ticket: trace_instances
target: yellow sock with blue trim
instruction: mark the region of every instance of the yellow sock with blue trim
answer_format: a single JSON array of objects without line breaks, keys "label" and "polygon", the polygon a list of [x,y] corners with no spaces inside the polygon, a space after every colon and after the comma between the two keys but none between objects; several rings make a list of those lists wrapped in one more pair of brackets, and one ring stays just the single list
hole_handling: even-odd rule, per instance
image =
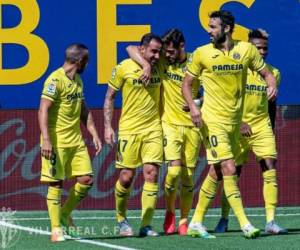
[{"label": "yellow sock with blue trim", "polygon": [[177,192],[179,178],[181,173],[182,167],[180,166],[170,166],[169,165],[168,170],[165,180],[165,194],[166,210],[170,212],[175,213],[175,204]]},{"label": "yellow sock with blue trim", "polygon": [[130,196],[131,187],[127,188],[123,187],[120,182],[119,180],[118,180],[115,187],[115,195],[116,213],[117,221],[119,222],[123,221],[126,217],[127,208],[128,202],[128,200]]},{"label": "yellow sock with blue trim", "polygon": [[156,206],[158,194],[158,183],[155,183],[145,182],[143,187],[142,196],[142,214],[141,219],[142,217],[141,226],[142,227],[144,227],[150,225],[153,217]]},{"label": "yellow sock with blue trim", "polygon": [[218,184],[217,180],[215,180],[209,175],[208,174],[204,181],[199,192],[199,196],[197,205],[192,220],[193,224],[198,222],[202,223],[204,219],[204,216],[211,203],[215,196],[217,191]]},{"label": "yellow sock with blue trim", "polygon": [[184,223],[187,223],[188,216],[192,206],[193,198],[193,173],[194,169],[185,167],[183,169],[182,167],[181,177],[181,181],[182,187],[181,185],[180,202],[180,207],[181,217],[179,222],[179,226],[180,225]]},{"label": "yellow sock with blue trim", "polygon": [[276,207],[277,205],[278,190],[276,176],[276,171],[277,170],[273,169],[272,170],[268,170],[263,173],[263,178],[264,182],[263,189],[263,194],[265,203],[266,219],[267,223],[273,220],[274,220]]},{"label": "yellow sock with blue trim", "polygon": [[49,186],[48,189],[47,199],[47,203],[48,211],[52,229],[56,227],[60,227],[61,206],[61,197],[62,189],[54,187]]},{"label": "yellow sock with blue trim", "polygon": [[71,214],[71,213],[77,206],[84,197],[86,197],[89,190],[92,186],[82,184],[78,182],[70,189],[68,198],[67,199],[62,208],[62,216],[67,217]]},{"label": "yellow sock with blue trim", "polygon": [[224,191],[227,199],[237,218],[242,229],[245,225],[249,224],[249,222],[244,211],[244,210],[239,189],[237,183],[237,176],[235,175],[233,176],[223,176],[224,187]]}]

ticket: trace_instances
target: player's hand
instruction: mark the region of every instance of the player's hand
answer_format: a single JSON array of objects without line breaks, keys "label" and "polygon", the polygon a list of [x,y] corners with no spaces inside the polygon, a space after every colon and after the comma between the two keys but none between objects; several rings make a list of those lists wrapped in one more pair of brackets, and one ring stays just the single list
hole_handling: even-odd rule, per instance
[{"label": "player's hand", "polygon": [[190,112],[193,123],[198,127],[201,128],[202,124],[201,113],[199,109],[199,107],[197,107],[194,103],[190,108]]},{"label": "player's hand", "polygon": [[98,155],[100,152],[102,148],[102,144],[100,139],[98,136],[93,138],[93,143],[96,150],[95,155]]},{"label": "player's hand", "polygon": [[48,160],[50,160],[51,157],[54,152],[53,151],[53,147],[51,141],[48,139],[45,140],[44,139],[41,147],[41,153],[42,157],[43,157]]},{"label": "player's hand", "polygon": [[278,90],[276,86],[272,87],[274,86],[269,86],[267,89],[267,97],[269,101],[272,101],[276,99],[278,92]]},{"label": "player's hand", "polygon": [[240,129],[240,134],[241,132],[242,136],[249,137],[252,135],[252,131],[250,126],[246,123],[244,123],[242,122]]},{"label": "player's hand", "polygon": [[112,127],[108,127],[110,128],[105,128],[105,133],[104,138],[105,136],[105,142],[111,146],[112,147],[114,146],[115,140],[115,133]]},{"label": "player's hand", "polygon": [[152,66],[148,65],[143,67],[143,71],[140,77],[139,76],[139,80],[141,80],[146,87],[150,82],[151,74],[151,67]]}]

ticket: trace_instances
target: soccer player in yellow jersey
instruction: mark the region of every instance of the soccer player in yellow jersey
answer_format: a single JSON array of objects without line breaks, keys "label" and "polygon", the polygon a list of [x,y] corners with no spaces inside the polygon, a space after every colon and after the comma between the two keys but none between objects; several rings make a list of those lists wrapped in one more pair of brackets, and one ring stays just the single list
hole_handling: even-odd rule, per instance
[{"label": "soccer player in yellow jersey", "polygon": [[[182,84],[186,69],[187,63],[191,55],[185,52],[185,40],[182,32],[176,29],[170,29],[162,36],[163,44],[163,56],[159,62],[164,69],[162,104],[162,124],[164,140],[164,154],[165,160],[169,162],[165,183],[166,214],[164,224],[164,230],[166,234],[173,234],[176,230],[175,209],[175,205],[178,183],[181,179],[180,205],[181,217],[179,222],[178,231],[178,235],[186,235],[188,224],[188,215],[192,205],[193,195],[193,173],[198,158],[200,142],[201,141],[199,128],[194,125],[188,112],[184,111],[183,108],[186,104],[181,91]],[[141,57],[136,46],[129,46],[127,50],[130,56],[142,66],[145,71],[143,80],[148,81],[150,73],[149,69],[151,68],[148,62]],[[200,80],[194,79],[192,88],[193,98],[196,99],[200,85]]]},{"label": "soccer player in yellow jersey", "polygon": [[[188,229],[188,235],[206,238],[215,238],[208,233],[202,223],[206,212],[217,190],[217,175],[215,170],[220,170],[223,177],[225,193],[229,203],[237,217],[246,238],[254,238],[260,235],[260,231],[251,225],[245,214],[237,184],[237,180],[235,164],[236,146],[238,141],[239,129],[242,116],[242,111],[247,73],[248,68],[258,72],[263,77],[267,84],[267,95],[269,99],[274,98],[277,93],[276,80],[265,65],[255,46],[249,43],[240,41],[236,41],[232,39],[232,34],[234,27],[234,18],[230,12],[222,10],[211,12],[209,22],[209,32],[211,43],[197,48],[189,65],[187,71],[182,88],[183,94],[189,106],[192,119],[195,125],[202,127],[204,142],[206,149],[208,163],[212,165],[209,172],[200,189],[198,203],[193,217]],[[191,92],[192,81],[201,74],[204,91],[203,105],[200,112],[194,102]]]},{"label": "soccer player in yellow jersey", "polygon": [[[88,48],[82,44],[73,44],[66,49],[65,61],[62,67],[55,71],[46,79],[42,93],[38,116],[41,133],[41,150],[42,160],[41,181],[48,183],[47,205],[52,229],[51,240],[55,242],[65,240],[61,225],[65,227],[67,233],[72,236],[76,236],[76,232],[71,217],[71,212],[87,194],[93,183],[93,173],[90,158],[80,130],[80,121],[83,122],[89,132],[91,133],[96,150],[96,155],[100,152],[102,145],[95,127],[92,114],[87,108],[85,104],[83,92],[83,85],[80,75],[84,70],[87,64],[89,57]],[[68,198],[61,209],[61,198],[63,181],[65,177],[70,178],[76,178],[77,182],[70,190]]]},{"label": "soccer player in yellow jersey", "polygon": [[134,233],[126,217],[127,205],[133,180],[137,167],[143,164],[143,173],[145,181],[142,193],[142,218],[139,236],[158,236],[158,233],[152,229],[151,223],[156,204],[159,187],[158,182],[159,167],[163,159],[163,144],[161,123],[159,113],[160,92],[162,71],[157,65],[162,45],[161,39],[155,35],[150,33],[142,36],[140,47],[140,51],[143,58],[149,62],[152,68],[152,75],[149,83],[146,87],[140,79],[142,72],[142,68],[137,63],[130,59],[126,59],[116,66],[109,81],[104,106],[105,142],[113,146],[115,136],[111,123],[113,114],[115,96],[118,90],[122,92],[122,111],[119,123],[118,140],[118,149],[116,163],[116,168],[120,169],[119,178],[115,187],[115,195],[117,219],[121,236],[132,236]]},{"label": "soccer player in yellow jersey", "polygon": [[[240,149],[236,162],[236,164],[238,169],[247,162],[249,151],[252,150],[255,154],[260,164],[263,176],[264,183],[263,188],[263,194],[265,202],[266,220],[265,232],[271,234],[283,234],[287,233],[287,230],[280,227],[274,221],[276,205],[277,205],[277,188],[276,171],[275,167],[277,152],[276,153],[275,137],[273,133],[268,110],[268,101],[266,91],[267,86],[265,82],[257,72],[252,71],[249,69],[248,71],[243,113],[241,130]],[[265,59],[268,53],[268,35],[263,29],[257,29],[249,32],[249,42],[256,46],[261,56]],[[221,233],[227,231],[228,225],[228,218],[230,207],[223,191],[222,204],[222,216],[215,230],[216,232]],[[266,65],[276,78],[278,86],[280,82],[280,71],[268,64]]]}]

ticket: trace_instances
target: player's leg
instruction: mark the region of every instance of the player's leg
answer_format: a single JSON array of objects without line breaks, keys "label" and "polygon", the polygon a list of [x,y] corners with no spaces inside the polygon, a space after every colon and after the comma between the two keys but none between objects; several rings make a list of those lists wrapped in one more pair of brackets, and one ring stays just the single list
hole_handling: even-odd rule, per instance
[{"label": "player's leg", "polygon": [[175,161],[170,161],[168,165],[168,168],[165,180],[165,194],[166,210],[164,222],[164,232],[167,234],[171,234],[175,232],[176,230],[175,207],[175,204],[178,186],[179,179],[181,175],[182,169],[182,164],[180,160],[173,160]]},{"label": "player's leg", "polygon": [[198,159],[200,147],[201,140],[201,136],[199,128],[193,127],[185,127],[184,130],[184,158],[184,163],[185,167],[183,169],[182,167],[181,180],[180,205],[181,218],[179,222],[178,233],[180,235],[186,235],[188,227],[188,217],[190,210],[192,206],[193,198],[193,190],[194,186],[193,181],[193,175],[196,164]]},{"label": "player's leg", "polygon": [[237,180],[236,169],[234,163],[235,162],[232,159],[224,161],[221,164],[222,173],[223,175],[224,189],[226,197],[237,218],[246,238],[253,238],[258,237],[260,233],[259,229],[254,228],[248,220],[244,210],[239,189],[237,184]]},{"label": "player's leg", "polygon": [[66,163],[66,176],[69,178],[76,178],[76,182],[74,186],[69,190],[69,194],[67,199],[64,204],[61,211],[61,224],[65,227],[67,234],[73,237],[78,237],[79,235],[73,222],[71,215],[72,212],[78,205],[87,195],[93,184],[93,174],[92,167],[89,155],[86,146],[82,144],[82,145],[75,147],[69,149],[68,154],[68,160]]},{"label": "player's leg", "polygon": [[238,220],[246,238],[254,238],[259,236],[259,230],[253,227],[249,222],[245,214],[241,198],[240,191],[237,184],[237,177],[235,164],[234,160],[236,156],[237,152],[237,148],[239,139],[239,126],[235,125],[215,124],[211,124],[209,136],[207,139],[209,140],[211,148],[207,157],[209,162],[212,163],[216,160],[219,160],[221,166],[221,170],[223,177],[223,186],[226,197]]},{"label": "player's leg", "polygon": [[124,168],[120,169],[118,181],[116,182],[115,189],[115,197],[116,215],[119,228],[119,234],[122,236],[130,236],[134,235],[134,234],[133,230],[128,221],[126,216],[128,204],[128,202],[130,195],[131,188],[134,176],[135,176],[135,169],[130,169],[128,169]]},{"label": "player's leg", "polygon": [[141,151],[141,155],[143,163],[143,173],[145,182],[143,187],[142,196],[142,212],[141,219],[140,236],[158,236],[158,233],[152,229],[151,224],[154,213],[156,206],[158,194],[159,187],[158,186],[158,181],[159,169],[163,159],[163,144],[162,131],[153,131],[144,135],[142,140],[143,140]]},{"label": "player's leg", "polygon": [[[228,230],[229,216],[230,210],[231,208],[229,203],[226,197],[225,193],[224,188],[223,188],[221,196],[221,217],[215,229],[215,232],[218,233],[223,233],[227,231]],[[238,166],[236,167],[237,171],[238,181],[240,176],[242,166]]]},{"label": "player's leg", "polygon": [[[203,224],[204,218],[205,215],[210,205],[216,194],[218,185],[218,179],[217,174],[215,170],[215,167],[211,165],[208,174],[203,182],[199,192],[199,196],[196,208],[194,212],[194,214],[188,228],[187,234],[193,237],[199,237],[208,239],[211,238],[215,238],[215,236],[209,234]],[[218,168],[217,166],[216,169]]]},{"label": "player's leg", "polygon": [[181,177],[181,181],[180,202],[180,219],[178,229],[178,234],[181,235],[185,235],[187,234],[188,224],[188,216],[192,206],[193,200],[193,190],[194,186],[193,179],[194,170],[195,168],[184,167],[182,168]]},{"label": "player's leg", "polygon": [[284,234],[288,233],[288,230],[281,227],[277,224],[275,222],[275,212],[277,204],[278,198],[278,190],[275,165],[275,160],[270,158],[266,158],[268,159],[261,160],[260,163],[263,173],[263,195],[265,203],[266,219],[266,224],[265,229],[266,233],[275,234]]},{"label": "player's leg", "polygon": [[41,181],[48,183],[47,203],[48,211],[49,216],[51,225],[51,241],[55,242],[64,241],[65,239],[63,235],[63,232],[60,221],[61,219],[61,199],[63,180],[65,175],[64,166],[63,168],[64,160],[64,154],[65,150],[63,149],[58,150],[54,148],[54,152],[50,160],[48,160],[42,157]]},{"label": "player's leg", "polygon": [[140,151],[141,145],[141,139],[139,135],[123,135],[119,134],[118,143],[118,150],[116,162],[116,167],[120,170],[118,179],[115,186],[115,194],[116,214],[119,230],[119,234],[122,236],[131,236],[134,234],[133,230],[128,221],[126,216],[129,198],[132,184],[135,173],[136,168],[141,165]]},{"label": "player's leg", "polygon": [[182,132],[179,126],[174,125],[163,122],[162,125],[164,137],[163,141],[164,151],[164,157],[168,164],[167,173],[165,179],[165,193],[166,211],[164,223],[164,230],[165,234],[173,234],[176,230],[175,207],[176,196],[177,192],[179,179],[181,175],[182,168],[182,164],[181,160],[183,139],[182,138]]},{"label": "player's leg", "polygon": [[276,160],[277,156],[276,147],[275,137],[269,122],[269,120],[261,122],[258,126],[254,126],[254,130],[256,137],[251,140],[251,143],[253,150],[259,161],[263,176],[263,195],[265,203],[266,219],[266,223],[265,232],[272,234],[282,234],[287,233],[287,230],[277,225],[274,220],[275,218],[275,212],[277,204],[278,189],[276,171]]},{"label": "player's leg", "polygon": [[[241,171],[241,165],[246,163],[248,161],[248,157],[250,149],[249,144],[247,140],[247,138],[240,136],[239,138],[239,142],[236,148],[235,161],[235,162],[237,166],[236,168],[237,174],[238,179],[239,179]],[[221,197],[221,217],[215,229],[216,234],[217,233],[223,233],[227,231],[228,229],[229,217],[230,209],[230,205],[227,199],[223,188],[222,194]]]}]

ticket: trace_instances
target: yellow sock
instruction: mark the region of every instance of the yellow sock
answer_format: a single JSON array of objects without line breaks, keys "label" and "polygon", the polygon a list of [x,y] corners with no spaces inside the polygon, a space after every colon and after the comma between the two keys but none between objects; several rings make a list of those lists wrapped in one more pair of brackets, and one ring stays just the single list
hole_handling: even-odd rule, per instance
[{"label": "yellow sock", "polygon": [[276,176],[276,171],[277,170],[274,169],[266,171],[263,174],[264,183],[263,190],[263,194],[265,203],[266,217],[267,223],[273,220],[274,220],[276,206],[277,204],[277,198],[278,192]]},{"label": "yellow sock", "polygon": [[49,214],[51,224],[51,228],[60,227],[60,223],[61,205],[61,197],[62,189],[54,187],[49,186],[48,188],[47,201],[48,212]]},{"label": "yellow sock", "polygon": [[115,187],[115,197],[116,209],[116,213],[117,221],[120,222],[126,218],[126,214],[127,208],[128,200],[130,196],[131,187],[127,188],[123,187],[119,181],[120,180],[118,180]]},{"label": "yellow sock", "polygon": [[204,216],[211,203],[211,202],[215,196],[217,191],[218,184],[217,180],[215,180],[209,175],[208,174],[204,181],[199,192],[199,196],[197,206],[192,219],[192,222],[198,222],[202,223],[204,218]]},{"label": "yellow sock", "polygon": [[224,187],[224,191],[226,195],[227,199],[237,218],[240,224],[241,228],[243,228],[246,224],[250,223],[249,222],[244,211],[244,210],[239,189],[237,185],[237,176],[235,175],[233,176],[223,176]]},{"label": "yellow sock", "polygon": [[142,193],[142,216],[141,227],[147,226],[151,224],[152,216],[153,218],[154,211],[156,207],[157,198],[158,194],[158,183],[155,183],[145,182]]},{"label": "yellow sock", "polygon": [[[224,188],[223,188],[221,200],[221,214],[222,218],[228,219],[230,211],[230,205],[226,197],[224,190]],[[237,182],[238,182],[239,178],[238,176],[237,178]]]},{"label": "yellow sock", "polygon": [[193,198],[193,170],[195,169],[184,167],[182,170],[181,174],[182,188],[181,186],[180,200],[181,220],[180,218],[179,225],[180,225],[184,223],[187,223],[188,215],[192,206]]},{"label": "yellow sock", "polygon": [[175,205],[177,190],[179,177],[180,177],[182,167],[180,166],[169,166],[165,181],[165,194],[166,210],[170,212],[175,213]]},{"label": "yellow sock", "polygon": [[221,200],[221,214],[222,218],[228,219],[230,211],[230,205],[227,199],[223,188]]},{"label": "yellow sock", "polygon": [[62,208],[62,215],[66,217],[68,217],[71,213],[84,197],[86,197],[86,196],[88,192],[91,187],[90,185],[85,185],[77,182],[74,186],[70,189],[68,198],[67,199]]}]

